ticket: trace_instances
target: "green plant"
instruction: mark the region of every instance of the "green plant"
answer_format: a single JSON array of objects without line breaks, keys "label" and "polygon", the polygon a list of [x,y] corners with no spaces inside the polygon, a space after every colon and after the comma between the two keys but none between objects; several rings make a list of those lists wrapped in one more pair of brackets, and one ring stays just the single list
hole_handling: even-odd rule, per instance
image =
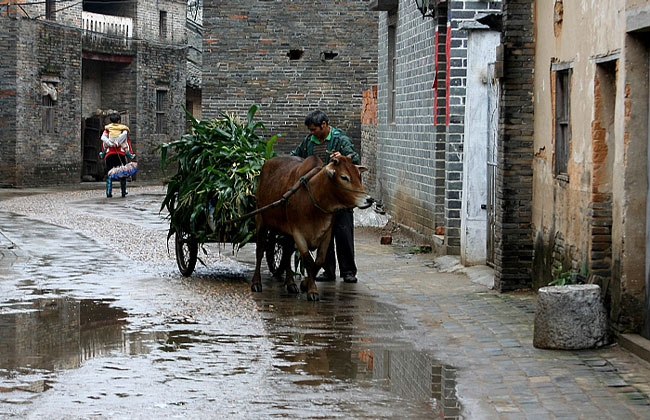
[{"label": "green plant", "polygon": [[552,270],[553,280],[548,284],[551,286],[561,286],[579,284],[583,282],[580,280],[586,276],[587,268],[586,261],[582,268],[582,273],[575,272],[571,271],[564,271],[562,264]]},{"label": "green plant", "polygon": [[168,238],[177,232],[190,232],[201,244],[211,240],[232,242],[236,249],[251,241],[255,231],[255,217],[250,217],[235,223],[229,222],[256,209],[255,195],[257,180],[264,162],[275,155],[273,148],[276,136],[267,140],[256,133],[258,129],[264,129],[263,123],[253,121],[258,105],[252,105],[249,110],[246,120],[224,113],[217,119],[198,121],[185,109],[192,125],[190,132],[177,140],[160,146],[162,169],[174,163],[178,164],[176,172],[169,180],[166,195],[159,210],[167,209],[170,222]]}]

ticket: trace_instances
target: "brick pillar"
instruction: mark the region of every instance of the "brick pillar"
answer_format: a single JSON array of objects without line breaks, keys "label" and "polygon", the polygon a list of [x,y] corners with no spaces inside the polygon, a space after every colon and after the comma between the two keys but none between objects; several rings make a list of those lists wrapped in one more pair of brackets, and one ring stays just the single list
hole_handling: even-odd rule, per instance
[{"label": "brick pillar", "polygon": [[533,125],[533,96],[535,39],[534,26],[534,0],[505,0],[502,4],[503,18],[502,44],[503,48],[503,72],[500,109],[497,181],[497,211],[496,230],[495,287],[501,291],[530,287],[533,250],[532,230],[531,221],[532,216],[533,156],[534,152]]}]

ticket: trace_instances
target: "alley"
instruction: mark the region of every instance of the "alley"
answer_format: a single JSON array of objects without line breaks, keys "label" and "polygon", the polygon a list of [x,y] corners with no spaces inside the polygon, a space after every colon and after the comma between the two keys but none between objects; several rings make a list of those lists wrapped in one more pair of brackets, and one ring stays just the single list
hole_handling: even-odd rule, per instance
[{"label": "alley", "polygon": [[107,200],[100,190],[0,190],[0,414],[1,418],[247,418],[292,418],[607,419],[650,419],[650,367],[618,346],[575,352],[537,350],[531,346],[535,296],[528,292],[500,294],[472,282],[463,274],[437,272],[431,255],[412,254],[407,240],[396,240],[394,245],[383,247],[372,229],[357,229],[359,284],[319,283],[320,303],[285,294],[279,282],[264,274],[264,292],[254,295],[249,288],[254,249],[247,245],[235,256],[228,247],[209,244],[193,277],[181,277],[174,261],[172,242],[167,249],[167,225],[158,213],[164,189],[156,186],[131,188],[128,198]]}]

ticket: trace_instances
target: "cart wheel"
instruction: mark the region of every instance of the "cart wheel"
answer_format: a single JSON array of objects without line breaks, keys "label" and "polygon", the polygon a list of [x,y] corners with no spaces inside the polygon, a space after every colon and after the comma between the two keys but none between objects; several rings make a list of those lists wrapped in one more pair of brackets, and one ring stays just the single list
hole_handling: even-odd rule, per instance
[{"label": "cart wheel", "polygon": [[185,232],[177,232],[175,236],[175,251],[177,264],[180,272],[183,276],[190,276],[193,272],[197,261],[198,247],[198,243],[194,237],[190,234]]},{"label": "cart wheel", "polygon": [[282,260],[283,250],[282,244],[278,235],[274,233],[269,233],[266,246],[265,255],[267,263],[269,270],[273,276],[277,276],[281,260]]}]

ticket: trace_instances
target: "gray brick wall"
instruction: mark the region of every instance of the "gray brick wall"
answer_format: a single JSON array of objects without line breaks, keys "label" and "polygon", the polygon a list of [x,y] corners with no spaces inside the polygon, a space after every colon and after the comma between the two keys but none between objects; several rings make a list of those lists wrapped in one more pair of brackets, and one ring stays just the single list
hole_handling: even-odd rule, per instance
[{"label": "gray brick wall", "polygon": [[[138,131],[136,145],[139,163],[138,172],[140,176],[157,178],[162,175],[160,168],[160,154],[154,149],[161,144],[181,137],[185,130],[185,113],[181,106],[185,101],[186,48],[166,47],[149,43],[143,43],[138,46],[137,81],[137,108],[138,112],[134,124]],[[165,107],[167,120],[166,133],[156,133],[156,95],[158,90],[167,91]]]},{"label": "gray brick wall", "polygon": [[[256,118],[266,123],[268,134],[282,134],[284,138],[276,144],[276,152],[285,153],[293,149],[308,132],[304,126],[304,117],[311,110],[320,108],[329,115],[331,125],[346,130],[356,144],[356,151],[360,149],[362,92],[376,83],[377,47],[377,14],[368,9],[367,0],[353,0],[345,2],[332,0],[310,1],[280,1],[241,0],[236,2],[220,2],[216,5],[205,4],[203,21],[204,31],[203,118],[214,118],[221,112],[234,112],[243,115],[254,102],[261,106]],[[302,51],[300,59],[291,60],[287,55],[291,50]],[[334,57],[325,56],[330,53],[338,55]]]},{"label": "gray brick wall", "polygon": [[[14,167],[9,166],[4,159],[2,163],[3,171],[14,172],[12,183],[24,185],[38,185],[44,181],[55,184],[69,182],[71,178],[78,181],[81,162],[80,139],[81,91],[81,35],[79,30],[67,28],[49,21],[12,20],[7,18],[0,25],[4,28],[10,27],[16,35],[10,48],[15,48],[17,56],[14,67],[9,66],[2,60],[2,71],[12,74],[16,98],[15,135],[7,140],[14,143]],[[42,128],[43,96],[40,87],[43,80],[52,80],[58,91],[57,100],[53,103],[54,127],[53,133],[43,133]],[[8,29],[1,29],[3,33]],[[8,38],[2,36],[3,41]]]},{"label": "gray brick wall", "polygon": [[[180,44],[186,43],[187,39],[186,30],[186,2],[171,0],[138,0],[136,14],[134,25],[134,33],[136,38],[167,43]],[[167,31],[165,36],[162,40],[159,35],[160,11],[167,11]]]},{"label": "gray brick wall", "polygon": [[[396,84],[397,94],[395,123],[388,123],[388,99],[387,26],[388,12],[380,13],[379,80],[378,167],[378,184],[381,197],[388,205],[396,220],[429,237],[435,233],[437,227],[445,229],[445,253],[460,254],[461,194],[462,190],[464,114],[466,87],[467,49],[468,32],[460,27],[462,22],[475,19],[478,13],[498,10],[501,2],[461,1],[439,4],[437,19],[423,18],[412,1],[401,0],[397,12],[397,63]],[[451,7],[451,46],[450,57],[446,56],[445,46],[448,15],[447,6]],[[434,103],[435,56],[438,55],[437,94],[438,102]],[[449,89],[449,126],[446,125],[446,96]],[[435,31],[438,26],[438,51],[435,50]],[[449,60],[449,87],[447,85],[447,60]],[[433,108],[437,108],[436,122]]]},{"label": "gray brick wall", "polygon": [[436,225],[443,223],[444,156],[439,153],[441,144],[436,136],[437,129],[433,122],[434,108],[434,96],[433,87],[435,68],[435,26],[431,19],[424,20],[413,2],[400,1],[396,26],[396,88],[395,123],[388,122],[388,26],[389,12],[379,12],[378,114],[377,141],[377,178],[378,197],[387,207],[396,222],[406,225],[427,236],[434,235]]},{"label": "gray brick wall", "polygon": [[[3,78],[0,82],[0,128],[2,152],[0,168],[1,184],[24,186],[80,182],[82,166],[81,134],[82,119],[97,109],[128,110],[132,144],[139,156],[139,168],[138,177],[148,179],[161,177],[160,156],[156,149],[159,144],[181,137],[185,129],[185,114],[180,105],[185,103],[186,63],[187,46],[178,42],[185,41],[185,3],[155,3],[151,1],[141,1],[138,7],[153,10],[148,16],[153,20],[142,26],[158,28],[157,6],[169,7],[168,26],[174,34],[165,41],[136,39],[126,48],[113,48],[100,42],[89,44],[84,42],[80,18],[81,9],[69,8],[56,14],[56,21],[25,19],[14,14],[0,16],[0,74]],[[54,127],[51,133],[42,133],[43,96],[40,89],[42,81],[49,81],[56,86],[59,95],[53,105]],[[163,134],[156,133],[156,91],[163,89],[168,92],[165,106],[167,129]],[[83,78],[82,67],[84,63],[100,73]],[[82,98],[83,79],[91,83]],[[30,10],[29,15],[37,16],[38,9]],[[82,111],[82,100],[88,102]]]}]

